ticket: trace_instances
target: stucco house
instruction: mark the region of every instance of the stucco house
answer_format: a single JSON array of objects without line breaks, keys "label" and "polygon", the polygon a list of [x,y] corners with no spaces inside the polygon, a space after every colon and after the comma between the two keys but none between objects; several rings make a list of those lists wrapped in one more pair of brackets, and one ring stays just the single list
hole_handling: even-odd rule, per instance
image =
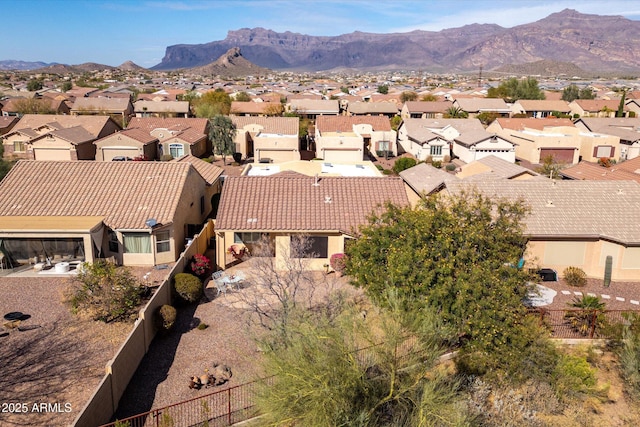
[{"label": "stucco house", "polygon": [[450,141],[439,133],[439,130],[429,126],[429,122],[418,118],[409,118],[403,120],[399,127],[397,132],[398,144],[403,152],[412,154],[416,159],[423,161],[430,157],[432,160],[443,161],[446,157],[451,158]]},{"label": "stucco house", "polygon": [[[34,114],[28,114],[23,116],[3,138],[4,158],[9,159],[67,160],[93,160],[95,156],[95,147],[91,147],[93,141],[116,132],[121,128],[109,116],[81,116]],[[37,148],[37,156],[33,148]],[[74,129],[69,131],[64,129]]]},{"label": "stucco house", "polygon": [[281,114],[284,109],[283,105],[279,102],[259,102],[249,101],[245,102],[237,101],[232,101],[230,109],[230,116],[272,116]]},{"label": "stucco house", "polygon": [[489,156],[495,156],[509,162],[515,162],[516,152],[516,144],[510,140],[504,138],[494,133],[490,133],[484,130],[479,130],[463,133],[453,140],[452,148],[453,154],[465,163],[469,163],[483,158]]},{"label": "stucco house", "polygon": [[577,99],[568,104],[571,110],[571,114],[576,117],[590,117],[611,118],[615,117],[617,111],[619,106],[619,100],[588,99]]},{"label": "stucco house", "polygon": [[16,116],[20,117],[23,115],[20,111],[24,111],[25,103],[29,108],[29,110],[36,112],[44,112],[62,115],[70,113],[70,107],[65,99],[55,99],[48,97],[37,98],[11,98],[3,102],[2,109],[2,116]]},{"label": "stucco house", "polygon": [[391,118],[398,115],[398,108],[396,104],[392,102],[349,102],[346,111],[346,115],[353,116],[384,116]]},{"label": "stucco house", "polygon": [[113,98],[101,97],[93,97],[77,98],[72,105],[70,112],[71,115],[107,115],[112,117],[122,127],[126,126],[130,118],[134,116],[134,108],[129,96],[125,97],[117,97]]},{"label": "stucco house", "polygon": [[[98,258],[114,258],[119,264],[150,266],[173,262],[185,248],[185,238],[192,237],[211,213],[214,196],[220,192],[219,177],[223,170],[198,159],[191,162],[86,162],[18,161],[0,185],[0,248],[14,266],[28,264],[48,258],[53,261],[83,261],[92,262]],[[203,163],[196,168],[192,163],[196,161]],[[208,173],[198,171],[207,169]]]},{"label": "stucco house", "polygon": [[319,117],[327,115],[338,115],[340,112],[339,100],[321,100],[300,98],[302,99],[294,99],[290,100],[286,107],[287,111],[295,113],[301,117],[313,120]]},{"label": "stucco house", "polygon": [[516,100],[511,106],[512,114],[526,114],[527,117],[540,118],[554,117],[554,113],[558,113],[564,115],[568,115],[572,112],[568,102],[561,100]]},{"label": "stucco house", "polygon": [[367,223],[368,216],[386,202],[402,205],[409,204],[401,178],[379,177],[311,177],[293,172],[284,172],[270,176],[243,176],[226,178],[221,197],[220,207],[216,221],[217,264],[223,268],[227,265],[225,250],[233,244],[246,245],[251,252],[262,239],[269,241],[276,259],[281,262],[289,257],[292,242],[299,236],[306,236],[311,244],[307,254],[310,269],[323,270],[332,254],[344,252],[345,241],[357,235],[357,228]]},{"label": "stucco house", "polygon": [[317,120],[315,130],[316,157],[327,161],[348,162],[367,160],[371,157],[376,157],[388,155],[392,157],[397,155],[396,138],[396,132],[392,129],[388,118],[381,116],[320,116]]},{"label": "stucco house", "polygon": [[443,118],[447,111],[453,104],[449,101],[406,101],[403,106],[400,113],[401,117],[405,120],[409,118],[425,118],[432,119]]},{"label": "stucco house", "polygon": [[158,138],[139,128],[126,129],[93,142],[96,150],[95,161],[128,160],[138,159],[143,160],[160,160]]},{"label": "stucco house", "polygon": [[178,158],[185,155],[192,155],[198,157],[202,157],[211,152],[209,138],[209,131],[210,125],[208,120],[204,118],[169,118],[147,117],[133,117],[126,129],[132,129],[137,128],[158,139],[158,145],[160,158],[164,155],[169,155],[174,158]]},{"label": "stucco house", "polygon": [[528,239],[527,249],[524,255],[526,268],[553,268],[560,273],[569,266],[582,268],[589,277],[603,279],[607,258],[612,257],[612,281],[640,281],[640,224],[634,219],[640,206],[640,184],[633,181],[582,181],[529,179],[531,180],[489,180],[470,183],[463,181],[447,183],[447,193],[453,194],[474,189],[490,197],[504,197],[511,200],[521,199],[531,209],[524,222],[525,228],[524,232]]},{"label": "stucco house", "polygon": [[620,144],[620,160],[631,159],[640,156],[640,118],[579,118],[575,123],[576,127],[585,131],[615,136],[619,138]]},{"label": "stucco house", "polygon": [[511,114],[511,110],[504,100],[499,98],[456,98],[453,102],[453,107],[456,107],[467,113],[469,118],[475,118],[481,113],[491,113],[496,115],[499,117],[509,117]]},{"label": "stucco house", "polygon": [[235,141],[235,151],[242,154],[242,158],[253,158],[254,162],[277,163],[295,160],[300,160],[299,127],[299,117],[265,117],[243,116],[229,116],[236,128]]},{"label": "stucco house", "polygon": [[185,118],[190,116],[190,106],[188,101],[163,101],[139,100],[134,103],[134,112],[136,117],[181,117]]}]

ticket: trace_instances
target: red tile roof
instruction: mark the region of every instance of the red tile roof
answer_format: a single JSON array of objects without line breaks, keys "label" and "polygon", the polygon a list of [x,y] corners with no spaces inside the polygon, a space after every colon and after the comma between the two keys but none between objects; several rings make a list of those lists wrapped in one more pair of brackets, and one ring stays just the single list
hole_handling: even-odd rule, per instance
[{"label": "red tile roof", "polygon": [[376,208],[388,201],[398,205],[408,205],[408,200],[401,178],[394,177],[320,177],[317,185],[313,185],[316,178],[294,173],[288,173],[263,177],[243,176],[226,178],[216,222],[216,230],[253,231],[319,232],[338,231],[344,233],[352,233],[360,226],[366,223],[368,217]]},{"label": "red tile roof", "polygon": [[316,129],[322,132],[353,132],[353,125],[367,124],[371,125],[374,131],[391,131],[391,127],[389,118],[384,116],[330,116],[319,116],[316,121]]}]

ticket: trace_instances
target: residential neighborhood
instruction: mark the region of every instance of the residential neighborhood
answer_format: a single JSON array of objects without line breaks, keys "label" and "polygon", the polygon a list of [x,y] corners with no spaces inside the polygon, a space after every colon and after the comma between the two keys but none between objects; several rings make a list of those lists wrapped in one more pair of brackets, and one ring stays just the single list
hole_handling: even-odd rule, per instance
[{"label": "residential neighborhood", "polygon": [[[433,214],[428,236],[442,238],[438,213],[460,214],[456,200],[467,201],[469,236],[476,236],[481,219],[521,217],[518,229],[490,223],[483,231],[507,242],[502,250],[510,256],[490,271],[515,271],[523,285],[537,284],[555,296],[540,306],[527,307],[544,320],[553,310],[564,313],[574,297],[598,297],[615,313],[640,311],[640,229],[636,219],[640,204],[640,83],[633,79],[575,79],[553,76],[536,81],[545,99],[505,99],[488,95],[514,76],[484,76],[387,71],[376,73],[277,73],[233,79],[180,72],[96,70],[88,73],[97,85],[61,87],[79,77],[0,71],[0,134],[3,164],[8,165],[0,184],[0,293],[43,279],[67,292],[66,286],[98,264],[132,272],[146,293],[128,319],[131,330],[121,336],[108,358],[92,373],[94,380],[75,406],[69,425],[102,425],[157,409],[154,418],[173,404],[185,405],[194,397],[247,385],[263,376],[252,361],[263,356],[239,325],[249,313],[259,317],[262,327],[275,317],[263,307],[284,297],[264,283],[282,286],[281,273],[315,285],[304,306],[339,289],[359,301],[376,298],[361,280],[385,280],[415,299],[425,298],[427,278],[418,272],[438,258],[425,247],[408,254],[393,244],[402,241],[408,249],[424,240],[422,223],[402,223],[426,212]],[[173,342],[168,363],[153,351],[172,334],[157,324],[160,308],[177,305],[181,338]],[[177,284],[185,272],[197,276],[202,294],[181,308]],[[9,342],[39,315],[30,312],[29,317],[6,318],[0,333]],[[550,333],[554,339],[598,339],[595,323],[563,334],[557,324]],[[482,240],[460,250],[471,264],[488,262]],[[198,367],[206,361],[233,371],[216,389],[208,380],[215,366]],[[571,84],[593,93],[594,99],[560,99]],[[569,287],[567,272],[581,271],[586,288]],[[464,267],[447,264],[432,277],[453,276]],[[445,239],[426,246],[453,253],[454,242]],[[364,254],[388,270],[367,272]],[[470,293],[446,310],[484,299]],[[362,320],[375,311],[369,304],[357,310]],[[388,246],[357,247],[365,238]],[[377,242],[376,227],[387,227],[388,236]],[[42,82],[42,89],[27,90],[31,78]],[[226,408],[220,419],[246,410]],[[11,315],[12,297],[0,306]],[[108,404],[100,404],[102,395],[109,395]]]}]

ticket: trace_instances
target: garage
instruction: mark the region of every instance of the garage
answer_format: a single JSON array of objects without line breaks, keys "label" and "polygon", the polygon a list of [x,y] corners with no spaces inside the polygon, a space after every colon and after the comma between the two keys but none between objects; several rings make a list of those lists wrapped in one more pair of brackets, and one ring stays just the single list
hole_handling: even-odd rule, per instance
[{"label": "garage", "polygon": [[269,163],[268,159],[269,160],[274,163],[286,162],[288,161],[301,160],[298,152],[292,149],[272,150],[274,149],[265,149],[263,150],[257,150],[258,161],[260,162]]},{"label": "garage", "polygon": [[71,156],[69,148],[34,148],[34,156],[35,160],[42,160],[63,161],[67,161],[71,160]]},{"label": "garage", "polygon": [[540,152],[540,158],[539,163],[543,163],[544,159],[550,156],[552,157],[556,163],[561,163],[574,164],[574,154],[576,150],[575,148],[542,148]]},{"label": "garage", "polygon": [[115,157],[121,158],[125,158],[133,159],[139,155],[138,149],[133,147],[106,147],[102,149],[102,156],[104,161],[112,161]]}]

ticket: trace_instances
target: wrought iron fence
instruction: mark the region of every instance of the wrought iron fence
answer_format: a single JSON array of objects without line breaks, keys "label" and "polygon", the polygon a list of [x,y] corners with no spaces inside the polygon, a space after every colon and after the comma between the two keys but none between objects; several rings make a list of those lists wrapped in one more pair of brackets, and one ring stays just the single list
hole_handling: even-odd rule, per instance
[{"label": "wrought iron fence", "polygon": [[616,334],[620,334],[621,328],[616,326],[628,324],[627,314],[635,314],[640,315],[640,311],[620,310],[588,310],[576,309],[552,310],[543,308],[529,309],[529,314],[538,317],[541,325],[547,328],[553,338],[578,339],[607,339],[616,338]]}]

